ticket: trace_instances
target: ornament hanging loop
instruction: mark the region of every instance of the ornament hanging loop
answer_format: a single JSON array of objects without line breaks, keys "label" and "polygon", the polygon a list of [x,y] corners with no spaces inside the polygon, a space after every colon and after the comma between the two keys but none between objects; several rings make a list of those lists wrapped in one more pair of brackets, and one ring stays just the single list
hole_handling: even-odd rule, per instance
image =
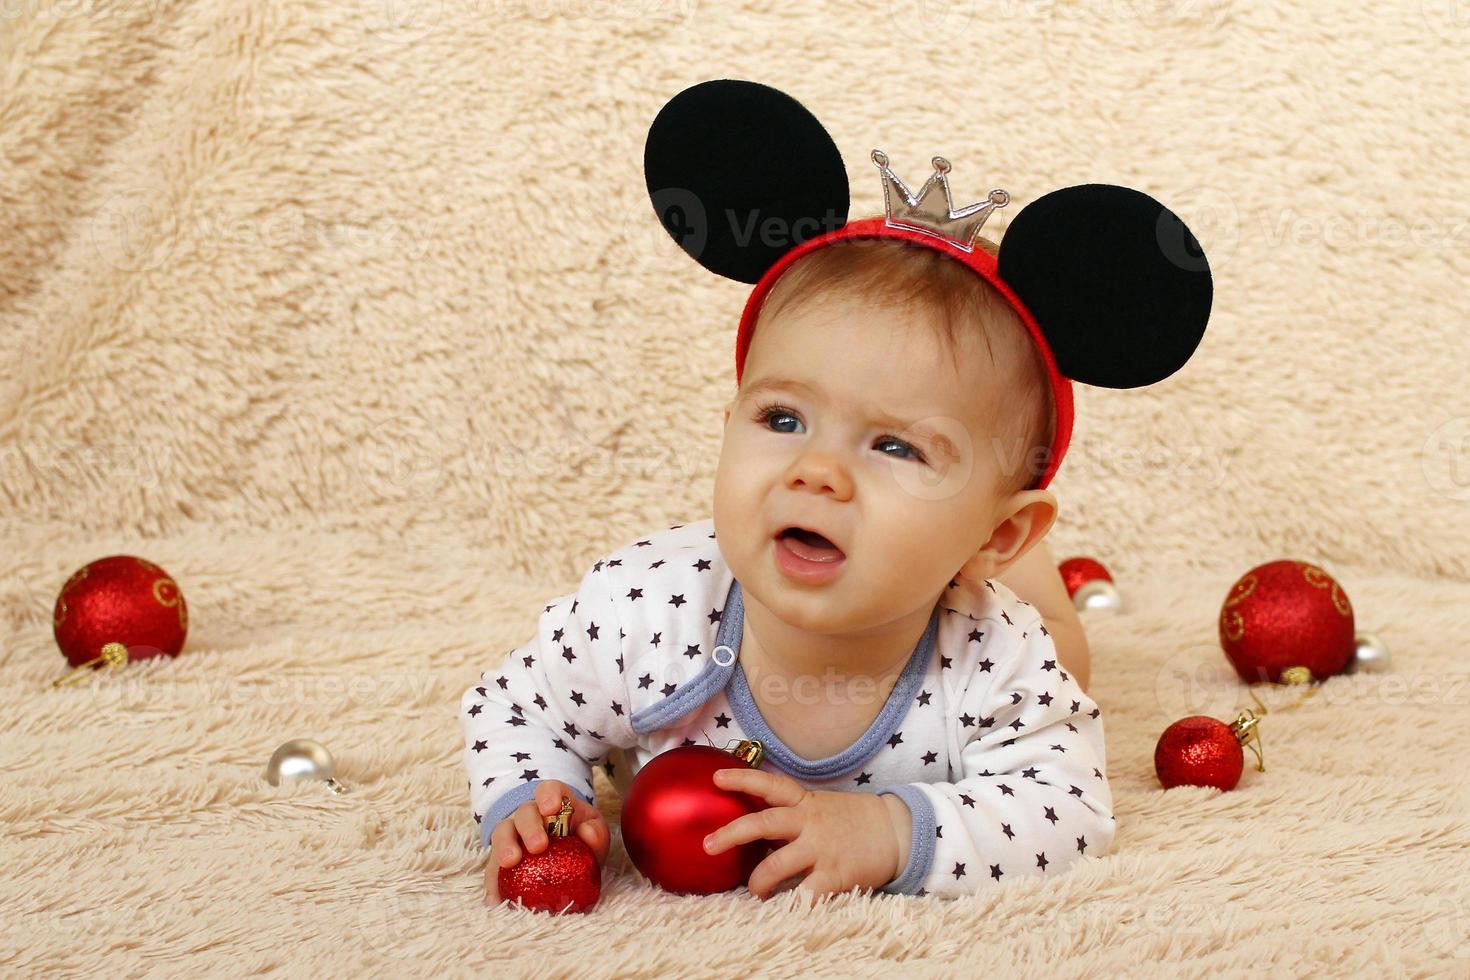
[{"label": "ornament hanging loop", "polygon": [[1263,746],[1259,728],[1259,719],[1250,708],[1242,710],[1229,726],[1232,732],[1241,743],[1243,747],[1250,748],[1257,760],[1256,770],[1264,773]]},{"label": "ornament hanging loop", "polygon": [[[1278,714],[1293,710],[1303,704],[1319,690],[1321,685],[1312,683],[1313,676],[1309,668],[1300,665],[1287,668],[1281,674],[1281,683],[1287,686],[1302,687],[1306,690],[1296,701],[1277,709]],[[1247,686],[1247,692],[1259,708],[1260,715],[1266,715],[1271,711],[1256,695],[1252,686]]]},{"label": "ornament hanging loop", "polygon": [[[1263,744],[1259,727],[1260,716],[1268,715],[1271,711],[1257,696],[1252,686],[1247,686],[1247,692],[1259,709],[1259,714],[1249,708],[1243,709],[1229,726],[1244,747],[1251,749],[1257,760],[1256,770],[1264,773]],[[1311,683],[1313,676],[1309,668],[1300,665],[1287,668],[1281,675],[1282,684],[1306,687],[1305,691],[1296,701],[1276,710],[1278,714],[1297,708],[1316,693],[1320,686]]]},{"label": "ornament hanging loop", "polygon": [[123,643],[111,642],[103,646],[99,656],[80,665],[66,675],[52,682],[53,688],[71,683],[78,679],[83,672],[91,669],[96,664],[103,663],[102,670],[111,670],[122,666],[127,663],[129,657],[127,648]]}]

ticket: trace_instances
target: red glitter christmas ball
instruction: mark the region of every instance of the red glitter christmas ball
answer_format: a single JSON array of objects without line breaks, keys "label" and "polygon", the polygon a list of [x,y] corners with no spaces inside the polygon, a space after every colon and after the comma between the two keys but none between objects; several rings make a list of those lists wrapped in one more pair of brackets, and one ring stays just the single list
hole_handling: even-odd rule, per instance
[{"label": "red glitter christmas ball", "polygon": [[1112,578],[1105,566],[1093,558],[1082,556],[1067,558],[1059,564],[1058,569],[1069,596],[1074,596],[1079,588],[1088,582],[1099,579],[1111,582]]},{"label": "red glitter christmas ball", "polygon": [[1256,566],[1236,581],[1223,603],[1218,624],[1221,647],[1241,678],[1250,684],[1265,681],[1281,683],[1284,670],[1297,665],[1308,667],[1315,679],[1323,680],[1342,671],[1352,661],[1355,651],[1354,614],[1352,605],[1338,583],[1321,568],[1303,561],[1279,560]]},{"label": "red glitter christmas ball", "polygon": [[1244,755],[1241,742],[1230,725],[1210,717],[1198,715],[1187,717],[1173,723],[1164,731],[1157,742],[1154,761],[1158,778],[1166,789],[1181,785],[1209,786],[1228,791],[1235,787],[1243,771]]},{"label": "red glitter christmas ball", "polygon": [[183,648],[188,626],[187,605],[175,580],[160,567],[144,559],[123,554],[99,559],[77,570],[64,585],[54,607],[53,622],[55,641],[73,668],[99,659],[105,646],[116,642],[126,647],[129,662],[161,655],[176,656]]},{"label": "red glitter christmas ball", "polygon": [[562,835],[548,827],[548,847],[538,854],[524,853],[516,864],[498,871],[498,888],[502,899],[512,901],[518,900],[527,908],[556,914],[586,912],[599,901],[601,888],[601,869],[591,848],[579,837]]}]

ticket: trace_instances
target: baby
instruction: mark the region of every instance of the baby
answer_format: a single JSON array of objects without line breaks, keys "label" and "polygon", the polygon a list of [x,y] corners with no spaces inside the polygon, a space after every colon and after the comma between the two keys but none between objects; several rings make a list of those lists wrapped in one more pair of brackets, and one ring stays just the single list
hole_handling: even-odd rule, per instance
[{"label": "baby", "polygon": [[648,759],[675,746],[758,739],[766,750],[759,768],[722,770],[715,784],[764,798],[769,808],[731,821],[704,842],[711,854],[763,837],[776,845],[746,883],[762,899],[790,883],[813,895],[856,889],[955,898],[1023,875],[1056,875],[1083,858],[1105,854],[1115,834],[1100,711],[1086,693],[1086,641],[1043,539],[1057,515],[1055,495],[1033,486],[1056,420],[1040,356],[1011,307],[981,278],[938,252],[895,240],[861,240],[821,248],[797,259],[763,299],[737,391],[726,408],[711,518],[653,533],[597,560],[575,591],[544,606],[535,637],[488,671],[460,702],[472,815],[490,855],[485,871],[486,902],[497,903],[497,871],[547,847],[545,820],[570,796],[574,831],[604,862],[612,835],[593,797],[592,766],[601,766],[620,791]]}]

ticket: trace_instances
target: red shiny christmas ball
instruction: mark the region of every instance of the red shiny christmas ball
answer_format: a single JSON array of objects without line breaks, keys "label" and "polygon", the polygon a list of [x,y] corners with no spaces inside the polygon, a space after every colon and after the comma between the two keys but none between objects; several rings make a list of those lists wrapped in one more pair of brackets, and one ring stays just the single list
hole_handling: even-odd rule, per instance
[{"label": "red shiny christmas ball", "polygon": [[64,585],[54,607],[53,624],[56,642],[70,664],[76,668],[100,657],[103,646],[117,642],[126,647],[129,661],[162,655],[175,656],[182,650],[188,627],[187,605],[177,583],[162,568],[139,557],[119,555],[99,559],[77,570]]},{"label": "red shiny christmas ball", "polygon": [[1246,683],[1282,682],[1282,672],[1296,665],[1306,666],[1318,681],[1343,671],[1355,655],[1354,615],[1352,605],[1338,583],[1319,567],[1303,561],[1281,560],[1258,565],[1234,583],[1222,606],[1218,624],[1220,644],[1237,673]]},{"label": "red shiny christmas ball", "polygon": [[1228,724],[1207,716],[1197,715],[1180,719],[1166,728],[1157,742],[1154,760],[1157,776],[1166,789],[1181,785],[1209,786],[1228,791],[1236,786],[1243,771],[1244,757],[1241,741]]},{"label": "red shiny christmas ball", "polygon": [[1111,575],[1103,564],[1091,557],[1077,556],[1066,559],[1059,563],[1058,569],[1069,596],[1073,596],[1080,587],[1090,581],[1098,579],[1113,581]]},{"label": "red shiny christmas ball", "polygon": [[502,867],[498,873],[498,885],[501,899],[511,901],[519,900],[526,908],[554,913],[582,913],[594,906],[601,897],[601,870],[590,847],[577,836],[561,836],[549,831],[547,848],[539,854],[524,853],[516,864],[508,868]]},{"label": "red shiny christmas ball", "polygon": [[713,775],[718,769],[747,767],[751,764],[739,755],[707,745],[675,747],[654,757],[635,774],[624,797],[621,814],[622,836],[628,856],[639,872],[664,890],[678,894],[714,894],[747,884],[749,875],[771,850],[771,841],[757,840],[734,846],[712,856],[703,851],[704,837],[745,814],[767,808],[765,800],[743,792],[722,789],[714,784]]}]

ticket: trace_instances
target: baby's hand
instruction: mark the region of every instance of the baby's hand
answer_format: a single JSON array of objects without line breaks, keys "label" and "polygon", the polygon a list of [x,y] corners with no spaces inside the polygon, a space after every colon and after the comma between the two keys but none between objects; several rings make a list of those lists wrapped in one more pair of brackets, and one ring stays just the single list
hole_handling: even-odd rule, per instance
[{"label": "baby's hand", "polygon": [[715,854],[737,844],[760,839],[791,841],[768,855],[751,873],[746,888],[759,899],[769,897],[784,881],[805,874],[797,889],[808,900],[822,894],[844,892],[854,888],[880,889],[896,876],[905,858],[898,839],[907,840],[907,829],[898,827],[889,804],[880,796],[863,792],[809,791],[787,775],[739,767],[716,770],[713,781],[722,789],[744,792],[765,799],[769,808],[738,817],[707,837],[705,852]]},{"label": "baby's hand", "polygon": [[590,847],[600,868],[605,861],[610,843],[610,831],[600,810],[580,798],[559,780],[544,780],[536,786],[533,800],[524,803],[495,826],[490,837],[490,856],[485,869],[485,904],[493,906],[499,903],[498,874],[501,868],[514,866],[522,858],[522,849],[532,854],[542,853],[549,845],[546,820],[561,810],[563,796],[571,800],[573,808],[569,824],[569,830]]}]

